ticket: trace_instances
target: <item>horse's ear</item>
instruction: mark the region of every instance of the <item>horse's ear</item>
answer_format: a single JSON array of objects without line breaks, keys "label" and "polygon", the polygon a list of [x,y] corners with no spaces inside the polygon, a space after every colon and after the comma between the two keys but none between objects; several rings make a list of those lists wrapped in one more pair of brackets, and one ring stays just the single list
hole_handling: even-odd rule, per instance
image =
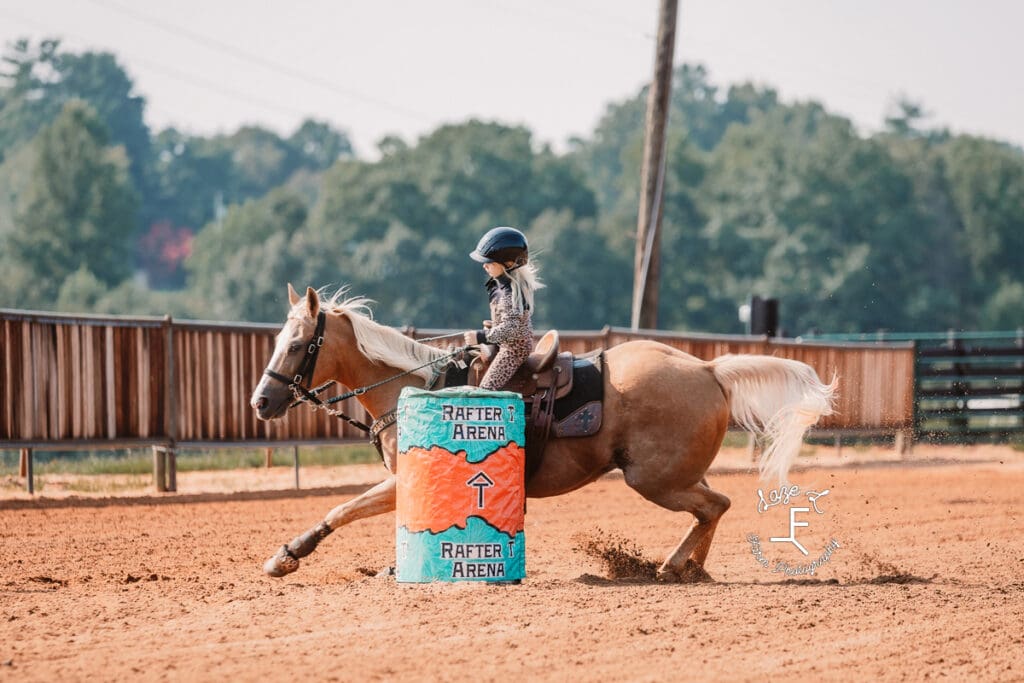
[{"label": "horse's ear", "polygon": [[316,318],[320,309],[320,301],[317,292],[311,287],[307,287],[306,297],[309,314],[311,318]]},{"label": "horse's ear", "polygon": [[288,284],[288,295],[290,306],[294,306],[299,300],[299,296],[295,290],[290,282]]}]

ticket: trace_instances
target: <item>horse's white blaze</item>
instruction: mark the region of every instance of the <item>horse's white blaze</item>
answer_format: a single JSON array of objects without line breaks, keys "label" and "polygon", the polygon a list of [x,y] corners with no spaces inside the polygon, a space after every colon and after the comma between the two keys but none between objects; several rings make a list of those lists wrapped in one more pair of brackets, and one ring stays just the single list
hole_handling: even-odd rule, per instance
[{"label": "horse's white blaze", "polygon": [[709,362],[717,379],[728,392],[731,414],[738,424],[765,439],[766,444],[759,463],[760,474],[764,480],[775,478],[781,483],[785,482],[790,468],[798,454],[805,433],[822,416],[831,414],[837,385],[836,378],[828,385],[821,382],[813,368],[799,361],[772,357],[745,355],[726,355]]},{"label": "horse's white blaze", "polygon": [[[288,348],[297,336],[292,318],[289,318],[275,339],[275,346],[271,358],[268,362],[266,368],[282,374],[287,374],[282,371],[283,360],[287,356]],[[252,394],[254,398],[262,394],[265,390],[267,384],[271,381],[270,377],[264,374],[260,379]]]}]

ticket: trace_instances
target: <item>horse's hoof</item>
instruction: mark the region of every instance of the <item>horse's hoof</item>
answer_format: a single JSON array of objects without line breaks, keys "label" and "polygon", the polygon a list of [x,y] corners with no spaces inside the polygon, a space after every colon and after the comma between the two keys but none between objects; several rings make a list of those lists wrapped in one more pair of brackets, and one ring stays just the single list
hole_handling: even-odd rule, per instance
[{"label": "horse's hoof", "polygon": [[692,560],[687,560],[684,566],[679,570],[663,568],[659,570],[656,577],[659,582],[672,583],[713,583],[714,579],[699,565]]},{"label": "horse's hoof", "polygon": [[267,560],[263,567],[263,571],[269,576],[279,578],[296,571],[299,567],[299,560],[291,554],[287,546],[283,546],[277,553]]},{"label": "horse's hoof", "polygon": [[322,540],[332,533],[332,529],[324,521],[312,529],[292,540],[287,546],[290,556],[297,558],[301,558],[311,554]]},{"label": "horse's hoof", "polygon": [[656,581],[663,583],[680,583],[681,580],[678,574],[670,570],[663,569],[659,569],[656,575]]}]

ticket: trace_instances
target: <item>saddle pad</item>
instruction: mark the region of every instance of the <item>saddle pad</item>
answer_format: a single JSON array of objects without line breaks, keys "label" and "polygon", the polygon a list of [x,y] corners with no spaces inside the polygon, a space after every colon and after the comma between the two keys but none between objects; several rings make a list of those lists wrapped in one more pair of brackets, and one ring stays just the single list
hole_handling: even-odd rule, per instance
[{"label": "saddle pad", "polygon": [[592,401],[585,404],[565,418],[554,423],[552,427],[552,433],[555,438],[564,438],[589,436],[598,432],[601,426],[603,418],[603,404],[599,401]]},{"label": "saddle pad", "polygon": [[555,403],[553,414],[556,423],[566,419],[586,404],[593,402],[603,403],[603,391],[604,387],[602,370],[603,360],[603,351],[598,351],[586,355],[576,357],[573,364],[573,387],[569,394]]}]

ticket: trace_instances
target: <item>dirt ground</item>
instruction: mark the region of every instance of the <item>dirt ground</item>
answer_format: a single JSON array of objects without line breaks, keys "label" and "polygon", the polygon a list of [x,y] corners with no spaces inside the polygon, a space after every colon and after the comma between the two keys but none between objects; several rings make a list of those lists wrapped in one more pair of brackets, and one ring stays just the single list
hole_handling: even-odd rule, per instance
[{"label": "dirt ground", "polygon": [[[620,476],[610,476],[564,497],[529,501],[526,520],[527,578],[520,586],[472,583],[409,585],[373,575],[394,563],[394,514],[363,521],[334,533],[294,574],[279,580],[264,576],[259,567],[279,545],[318,522],[327,511],[381,477],[377,466],[302,471],[306,489],[295,493],[289,471],[182,475],[179,495],[66,496],[50,485],[35,499],[7,490],[0,504],[0,681],[129,680],[509,680],[615,681],[816,679],[1024,681],[1024,454],[1006,447],[944,448],[919,446],[908,460],[883,450],[825,449],[802,460],[790,478],[801,489],[793,498],[759,512],[758,487],[769,503],[772,495],[751,473],[743,451],[722,454],[708,480],[734,502],[720,524],[706,565],[714,583],[664,584],[648,577],[652,560],[660,562],[682,538],[692,518],[663,510],[632,493]],[[817,560],[814,576],[772,570],[805,567]],[[809,525],[789,531],[790,514]],[[788,535],[810,551],[804,556],[786,539]]]}]

